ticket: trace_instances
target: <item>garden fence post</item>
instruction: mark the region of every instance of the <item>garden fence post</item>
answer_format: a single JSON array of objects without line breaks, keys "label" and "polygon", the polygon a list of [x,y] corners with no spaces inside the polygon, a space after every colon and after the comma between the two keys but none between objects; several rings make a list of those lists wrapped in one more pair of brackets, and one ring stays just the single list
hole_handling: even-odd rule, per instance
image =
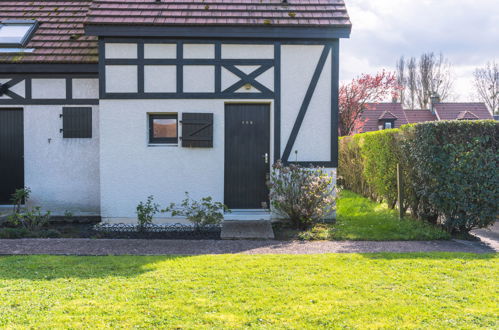
[{"label": "garden fence post", "polygon": [[404,217],[403,206],[403,202],[404,198],[403,193],[403,183],[402,172],[400,166],[400,164],[397,164],[397,195],[398,203],[399,215],[399,219],[401,219]]}]

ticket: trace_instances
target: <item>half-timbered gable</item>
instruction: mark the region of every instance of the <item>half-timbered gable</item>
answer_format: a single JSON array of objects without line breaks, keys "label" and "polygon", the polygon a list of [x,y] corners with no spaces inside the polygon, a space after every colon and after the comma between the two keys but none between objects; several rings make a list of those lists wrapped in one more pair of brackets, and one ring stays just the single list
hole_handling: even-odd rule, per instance
[{"label": "half-timbered gable", "polygon": [[11,185],[30,185],[35,200],[55,212],[69,211],[100,215],[110,221],[132,221],[137,203],[152,194],[162,202],[178,202],[187,190],[195,198],[210,196],[234,209],[269,209],[267,182],[272,163],[278,160],[309,166],[324,166],[334,175],[337,166],[339,39],[349,37],[351,26],[343,0],[252,0],[243,2],[228,0],[159,1],[117,0],[55,1],[7,1],[0,15],[0,27],[18,22],[34,22],[32,35],[15,49],[8,49],[0,43],[0,112],[15,109],[24,115],[23,137],[24,141],[23,180]]}]

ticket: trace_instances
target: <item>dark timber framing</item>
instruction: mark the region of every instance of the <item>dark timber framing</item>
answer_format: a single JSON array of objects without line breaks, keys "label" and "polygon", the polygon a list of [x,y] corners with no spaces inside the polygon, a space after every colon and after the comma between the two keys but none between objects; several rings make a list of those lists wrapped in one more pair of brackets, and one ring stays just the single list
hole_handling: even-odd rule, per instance
[{"label": "dark timber framing", "polygon": [[[73,98],[73,88],[72,80],[80,78],[95,79],[99,77],[95,74],[22,74],[6,74],[0,73],[0,79],[10,79],[3,84],[0,84],[0,97],[2,93],[11,99],[0,99],[0,106],[3,105],[95,105],[99,104],[99,99],[89,99]],[[32,97],[32,80],[35,79],[65,79],[65,98],[49,99],[37,99]],[[18,84],[25,84],[25,95],[24,97],[11,91],[10,89]]]},{"label": "dark timber framing", "polygon": [[[339,39],[314,40],[292,39],[271,40],[201,39],[194,39],[124,38],[102,38],[99,45],[100,62],[99,67],[100,73],[100,91],[102,99],[224,99],[229,100],[246,99],[263,100],[274,99],[274,161],[280,159],[287,164],[292,163],[307,166],[319,166],[333,168],[338,166],[338,99],[339,77]],[[307,45],[323,45],[324,48],[293,127],[291,134],[285,146],[285,150],[281,154],[281,46],[286,44]],[[297,162],[289,161],[290,154],[299,132],[322,72],[328,69],[324,64],[331,53],[331,141],[331,159],[327,161],[303,161]],[[147,65],[177,65],[177,93],[145,93],[141,88],[145,82],[138,81],[139,90],[135,93],[105,93],[105,65],[135,65],[140,66]],[[211,65],[215,66],[214,93],[184,93],[183,88],[183,65]],[[274,46],[274,59],[222,59],[222,44],[269,44]],[[177,59],[144,59],[143,52],[144,43],[168,43],[177,45]],[[139,52],[137,59],[105,59],[105,45],[107,43],[137,43]],[[185,59],[183,55],[183,44],[213,44],[215,48],[215,56],[211,59]],[[258,83],[255,78],[274,67],[274,92]],[[221,73],[223,67],[240,78],[238,82],[222,91],[221,84]],[[237,65],[256,65],[258,69],[248,75],[236,68]],[[234,92],[246,84],[250,84],[260,92],[257,93],[238,93]],[[143,81],[143,72],[138,68],[138,79]]]},{"label": "dark timber framing", "polygon": [[[222,59],[221,49],[223,43],[232,43],[219,40],[204,40],[200,39],[192,40],[158,39],[149,39],[112,38],[101,40],[99,44],[100,98],[105,99],[274,99],[274,92],[256,81],[257,77],[275,66],[275,59]],[[167,65],[176,66],[176,92],[167,92],[153,93],[144,91],[144,65]],[[106,79],[105,74],[106,66],[113,65],[132,65],[137,66],[137,92],[117,93],[107,93],[106,88]],[[214,85],[214,92],[198,93],[192,93],[184,92],[183,85],[183,69],[185,65],[193,66],[197,65],[201,66],[210,65],[215,67]],[[105,43],[133,43],[138,45],[138,58],[128,59],[107,59],[105,53]],[[175,59],[145,59],[144,54],[144,46],[146,44],[161,43],[175,44],[177,51]],[[213,44],[215,51],[215,57],[211,59],[185,59],[183,53],[183,44],[197,44]],[[222,67],[240,78],[238,82],[222,91],[221,84]],[[248,65],[260,66],[257,70],[249,74],[244,73],[235,66]],[[250,84],[260,92],[236,92],[246,84]],[[269,44],[274,45],[274,43],[256,41],[252,42],[244,41],[237,41],[236,44]]]}]

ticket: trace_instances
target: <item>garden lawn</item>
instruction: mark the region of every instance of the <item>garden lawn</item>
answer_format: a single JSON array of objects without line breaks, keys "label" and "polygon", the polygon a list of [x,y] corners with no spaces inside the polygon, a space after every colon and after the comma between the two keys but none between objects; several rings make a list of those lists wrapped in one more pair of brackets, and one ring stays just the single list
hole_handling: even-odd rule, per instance
[{"label": "garden lawn", "polygon": [[483,255],[434,253],[430,254],[381,254],[363,255],[353,254],[292,256],[284,255],[234,255],[171,257],[110,257],[26,256],[0,257],[0,328],[129,328],[133,327],[196,328],[294,328],[298,329],[333,328],[498,328],[499,302],[499,264],[496,255]]},{"label": "garden lawn", "polygon": [[337,201],[337,220],[335,224],[318,224],[306,231],[299,231],[285,228],[275,227],[275,231],[277,239],[328,240],[354,240],[377,241],[416,240],[431,240],[450,239],[450,235],[440,228],[430,224],[412,219],[409,216],[402,220],[398,219],[398,211],[389,209],[386,204],[379,204],[347,190],[342,190]]}]

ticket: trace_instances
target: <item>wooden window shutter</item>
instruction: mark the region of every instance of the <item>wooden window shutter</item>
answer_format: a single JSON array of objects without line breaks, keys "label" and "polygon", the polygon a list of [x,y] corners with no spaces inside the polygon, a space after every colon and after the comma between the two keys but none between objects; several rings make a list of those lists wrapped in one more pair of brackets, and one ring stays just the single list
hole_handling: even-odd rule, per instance
[{"label": "wooden window shutter", "polygon": [[63,138],[92,138],[92,107],[64,107],[63,112],[61,116],[63,120],[63,128],[60,130],[63,134]]},{"label": "wooden window shutter", "polygon": [[195,148],[213,148],[213,113],[182,113],[182,147]]}]

